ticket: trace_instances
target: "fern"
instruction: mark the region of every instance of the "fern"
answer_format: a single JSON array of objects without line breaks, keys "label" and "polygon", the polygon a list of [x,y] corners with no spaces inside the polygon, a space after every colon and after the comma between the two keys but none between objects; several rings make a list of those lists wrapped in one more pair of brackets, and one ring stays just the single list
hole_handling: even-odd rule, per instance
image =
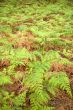
[{"label": "fern", "polygon": [[6,110],[4,109],[12,110],[14,109],[6,105],[4,105],[0,110]]},{"label": "fern", "polygon": [[13,102],[14,106],[19,107],[23,105],[25,106],[26,98],[26,91],[20,94],[16,97],[13,99]]},{"label": "fern", "polygon": [[[41,62],[39,61],[33,61],[32,64],[31,62],[29,66],[31,70],[29,72],[25,79],[23,81],[24,84],[30,88],[30,90],[29,88],[30,92],[29,96],[31,105],[31,110],[39,110],[39,108],[43,107],[43,109],[48,110],[50,110],[49,106],[47,105],[49,100],[50,100],[50,96],[48,95],[47,91],[51,93],[52,95],[56,95],[56,90],[57,92],[59,88],[66,91],[70,96],[72,96],[71,93],[70,85],[69,80],[66,74],[67,73],[62,73],[54,74],[50,75],[49,72],[47,75],[48,79],[46,79],[46,75],[45,77],[46,72],[48,72],[49,66],[48,67],[49,63],[46,64],[48,65],[44,65],[47,63],[44,62],[48,61],[47,62],[51,61],[47,59],[51,59],[46,56],[48,55],[45,55],[41,57]],[[48,80],[49,79],[50,77],[50,80]],[[46,85],[47,87],[44,86]]]},{"label": "fern", "polygon": [[[47,110],[51,110],[54,108],[50,108],[48,104],[48,102],[51,98],[50,99],[49,91],[52,95],[56,95],[56,90],[57,92],[59,88],[66,91],[69,95],[71,95],[70,84],[69,85],[69,80],[66,74],[64,73],[54,74],[50,75],[48,72],[49,68],[50,70],[50,65],[52,61],[57,60],[61,59],[60,58],[60,56],[58,52],[54,51],[51,50],[51,51],[45,53],[45,51],[40,51],[42,52],[36,51],[31,53],[29,52],[24,48],[19,48],[21,49],[11,49],[10,51],[10,49],[6,52],[7,56],[6,58],[10,59],[11,66],[7,69],[6,70],[7,74],[9,74],[9,72],[13,72],[11,73],[14,74],[14,70],[12,70],[18,65],[25,65],[25,62],[23,62],[23,59],[30,59],[30,62],[28,64],[28,70],[27,74],[23,76],[22,82],[23,86],[27,87],[28,89],[24,91],[13,99],[11,97],[12,102],[12,106],[14,109],[16,108],[20,110],[22,109],[22,107],[27,110],[27,103],[26,105],[27,93],[28,95],[28,96],[30,103],[28,110],[30,109],[31,110],[41,110],[39,109]],[[0,76],[1,80],[1,85],[3,84],[7,84],[11,83],[10,77],[6,75],[5,77],[6,72],[5,74],[4,72],[4,78],[2,74],[1,78]],[[2,106],[2,109],[4,109],[4,107],[10,107],[9,109],[11,110],[11,107],[7,104],[9,103],[5,101],[7,105],[8,106]],[[36,59],[39,58],[38,60]],[[9,68],[14,68],[12,69]],[[14,108],[13,106],[14,104]],[[15,73],[16,75],[16,72]]]},{"label": "fern", "polygon": [[[64,55],[68,57],[72,52],[72,41],[60,38],[60,36],[68,36],[73,34],[72,23],[73,25],[72,17],[73,19],[73,8],[68,6],[68,8],[65,7],[64,4],[60,3],[53,5],[55,4],[45,4],[49,1],[39,4],[38,1],[31,0],[32,4],[30,2],[30,7],[26,2],[26,6],[14,7],[13,5],[9,4],[5,5],[0,7],[1,12],[0,15],[3,17],[0,17],[1,22],[0,23],[0,29],[1,33],[0,38],[0,85],[0,110],[54,110],[55,108],[49,106],[48,102],[51,100],[51,95],[54,97],[59,90],[65,91],[68,95],[72,97],[69,79],[66,73],[64,72],[51,72],[50,70],[52,62],[58,62],[62,64],[69,64],[73,63],[71,62],[66,58],[62,58],[60,54],[63,52]],[[28,39],[31,39],[33,43],[32,48],[30,47],[32,51],[28,51],[25,47],[19,48],[20,47],[16,48],[14,46],[17,42],[21,42],[19,36],[24,38],[25,36]],[[55,47],[62,47],[66,49],[70,47],[70,51],[66,51],[62,49],[62,51],[56,49],[54,50]],[[32,39],[28,37],[32,37],[31,33],[27,33],[27,35],[24,34],[28,31],[27,30],[31,31],[34,35]],[[6,60],[9,61],[9,65],[3,64],[2,62]],[[20,67],[20,66],[24,67],[23,71],[19,71]],[[11,0],[7,0],[14,4],[14,0],[11,2]],[[10,91],[9,88],[13,89],[15,90]],[[15,40],[10,42],[9,41],[13,39]],[[15,5],[16,3],[17,0],[15,0]],[[18,34],[19,31],[21,35]],[[34,49],[35,46],[36,52]],[[22,1],[19,2],[23,3]],[[51,1],[53,0],[48,0]],[[36,9],[36,14],[35,12]],[[26,44],[29,45],[31,44]]]},{"label": "fern", "polygon": [[11,83],[11,80],[9,76],[6,76],[0,75],[0,85],[4,84],[8,84]]},{"label": "fern", "polygon": [[6,74],[6,70],[2,71],[4,72],[0,72],[0,85],[9,84],[12,82],[10,76],[8,75],[4,75]]},{"label": "fern", "polygon": [[59,73],[58,73],[51,75],[51,79],[49,80],[48,87],[48,91],[53,94],[55,94],[55,90],[59,88],[66,91],[70,96],[72,96],[70,87],[70,83],[67,75],[66,74],[66,73],[61,72]]}]

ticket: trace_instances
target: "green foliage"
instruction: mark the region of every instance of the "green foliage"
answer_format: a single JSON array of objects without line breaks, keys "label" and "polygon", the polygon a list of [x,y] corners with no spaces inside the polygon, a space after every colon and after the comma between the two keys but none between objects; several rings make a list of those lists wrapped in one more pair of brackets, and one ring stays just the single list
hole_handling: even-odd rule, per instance
[{"label": "green foliage", "polygon": [[55,89],[56,91],[57,87],[61,89],[66,90],[69,95],[71,95],[71,93],[69,85],[69,80],[67,75],[65,74],[67,73],[62,73],[64,72],[60,73],[58,73],[60,74],[56,73],[53,75],[52,75],[50,80],[49,81],[48,87],[48,91],[53,94],[55,94]]},{"label": "green foliage", "polygon": [[25,104],[26,102],[25,103],[26,99],[25,100],[26,96],[26,91],[20,94],[16,97],[13,99],[14,105],[15,106],[19,107]]},{"label": "green foliage", "polygon": [[[71,92],[69,82],[68,75],[67,77],[66,73],[55,73],[57,74],[51,73],[51,76],[49,73],[46,75],[45,75],[47,72],[50,64],[48,63],[48,59],[46,56],[46,62],[45,61],[45,57],[43,57],[41,63],[36,61],[37,62],[31,62],[30,69],[31,69],[29,74],[27,75],[26,79],[23,80],[23,81],[25,84],[26,85],[31,89],[29,89],[30,91],[28,92],[32,93],[28,96],[30,97],[30,101],[32,108],[31,110],[35,110],[34,109],[36,110],[40,108],[41,104],[44,105],[43,108],[43,110],[45,106],[46,107],[45,109],[47,110],[51,108],[47,108],[49,107],[44,104],[48,104],[48,100],[50,100],[50,94],[49,96],[47,91],[49,91],[52,95],[56,95],[56,93],[59,88],[63,90],[67,90],[66,91],[71,97]],[[44,64],[46,63],[46,65]],[[50,77],[50,81],[49,79]]]},{"label": "green foliage", "polygon": [[11,80],[9,76],[6,76],[0,75],[0,85],[7,84],[11,83]]},{"label": "green foliage", "polygon": [[[51,50],[51,51],[45,53],[45,51],[40,51],[42,52],[36,51],[35,51],[31,53],[27,51],[28,50],[24,48],[12,49],[11,47],[11,51],[9,47],[9,49],[9,52],[5,52],[7,53],[4,55],[8,57],[5,57],[9,59],[11,64],[10,69],[12,65],[13,69],[14,68],[18,65],[25,65],[25,62],[23,62],[23,59],[30,59],[30,62],[26,65],[28,65],[28,69],[27,73],[23,78],[22,82],[23,86],[24,87],[22,88],[27,87],[27,90],[23,91],[22,93],[17,96],[15,96],[15,95],[11,98],[8,99],[12,101],[12,107],[15,110],[15,108],[20,109],[18,110],[22,110],[22,105],[24,109],[27,109],[27,101],[26,103],[27,98],[28,98],[30,102],[29,109],[32,110],[41,110],[39,109],[48,110],[52,110],[53,108],[48,106],[48,102],[51,98],[49,94],[49,92],[53,95],[55,95],[57,90],[60,88],[60,89],[65,90],[71,97],[71,92],[70,87],[69,80],[66,74],[67,73],[51,73],[51,74],[47,71],[50,69],[50,65],[52,61],[57,60],[61,59],[60,58],[60,56],[58,52],[54,51]],[[11,82],[10,77],[6,75],[5,77],[5,72],[3,77],[3,75],[0,76],[0,83],[1,85],[5,84],[9,84]],[[11,107],[9,106],[8,105],[8,101],[7,103],[6,101],[7,105],[2,106],[2,110],[4,110],[4,108],[9,108],[7,109],[11,110]],[[9,74],[8,69],[6,71],[7,74]],[[9,69],[11,70],[9,71],[13,73],[13,70]],[[37,57],[39,57],[39,60],[37,60]],[[9,95],[8,97],[10,97]],[[10,45],[9,46],[10,48]],[[20,81],[21,83],[21,80]],[[7,98],[6,99],[7,101]]]},{"label": "green foliage", "polygon": [[[72,43],[73,41],[66,39],[60,37],[68,36],[72,36],[73,32],[72,24],[73,22],[72,20],[73,14],[72,10],[73,8],[69,6],[66,5],[68,4],[60,4],[62,3],[58,2],[55,4],[49,4],[49,2],[55,3],[57,1],[55,0],[48,0],[44,2],[31,0],[32,1],[29,5],[29,3],[23,3],[26,1],[19,1],[23,4],[27,4],[25,5],[18,5],[20,3],[16,0],[8,0],[7,5],[5,6],[0,7],[1,13],[0,12],[1,17],[0,28],[1,33],[0,38],[0,110],[48,110],[52,110],[56,109],[54,107],[50,107],[48,103],[51,99],[51,95],[54,97],[59,90],[64,91],[71,97],[72,97],[69,79],[66,73],[67,72],[65,72],[61,70],[60,72],[56,71],[51,72],[50,68],[53,62],[57,62],[63,64],[63,65],[72,64],[67,58],[63,58],[60,54],[62,53],[67,57],[69,57],[72,53]],[[23,46],[20,46],[19,44],[22,37],[25,45],[26,42],[27,46]],[[14,7],[15,3],[19,6],[15,7]],[[14,45],[19,45],[16,47],[14,47]],[[7,64],[7,61],[9,61],[9,64]],[[27,48],[28,45],[30,49]],[[29,44],[33,42],[31,45]]]}]

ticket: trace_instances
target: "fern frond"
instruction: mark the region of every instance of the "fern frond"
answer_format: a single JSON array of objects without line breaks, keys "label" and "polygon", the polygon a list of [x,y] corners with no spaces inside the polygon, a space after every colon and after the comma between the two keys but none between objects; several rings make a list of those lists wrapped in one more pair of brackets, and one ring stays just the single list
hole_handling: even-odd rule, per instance
[{"label": "fern frond", "polygon": [[20,94],[13,99],[13,102],[15,106],[20,106],[25,105],[26,99],[26,91],[24,91],[24,92]]},{"label": "fern frond", "polygon": [[66,91],[70,96],[72,96],[71,91],[69,79],[67,75],[65,74],[67,73],[61,72],[60,73],[54,74],[52,75],[50,81],[49,79],[48,87],[48,91],[49,89],[50,93],[55,94],[55,91],[59,88]]},{"label": "fern frond", "polygon": [[12,83],[11,82],[10,76],[0,75],[0,85]]}]

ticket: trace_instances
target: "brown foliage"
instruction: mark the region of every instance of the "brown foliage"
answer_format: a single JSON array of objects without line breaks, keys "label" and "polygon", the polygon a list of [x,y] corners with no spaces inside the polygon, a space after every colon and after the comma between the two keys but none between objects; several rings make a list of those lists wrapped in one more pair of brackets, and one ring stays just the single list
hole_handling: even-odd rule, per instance
[{"label": "brown foliage", "polygon": [[10,65],[10,61],[5,59],[5,60],[0,61],[0,70],[9,66]]},{"label": "brown foliage", "polygon": [[51,69],[50,69],[52,72],[55,71],[57,72],[65,70],[64,69],[64,65],[56,62],[53,62],[51,66]]}]

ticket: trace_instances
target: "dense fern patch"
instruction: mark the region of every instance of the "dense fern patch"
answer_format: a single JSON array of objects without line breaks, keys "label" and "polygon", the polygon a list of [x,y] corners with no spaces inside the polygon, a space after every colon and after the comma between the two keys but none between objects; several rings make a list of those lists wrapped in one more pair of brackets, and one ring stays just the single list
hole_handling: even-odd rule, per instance
[{"label": "dense fern patch", "polygon": [[33,1],[26,3],[20,2],[23,4],[19,5],[17,2],[17,5],[11,2],[3,3],[0,4],[0,17],[0,69],[0,110],[49,110],[53,110],[58,109],[53,104],[49,104],[52,100],[52,99],[63,92],[68,97],[72,100],[73,89],[72,84],[73,86],[73,19],[72,21],[73,15],[73,7],[67,4],[67,2],[63,3],[62,2],[58,2],[54,4],[50,3],[49,5],[48,1],[43,2],[39,1],[40,2],[31,0]]}]

